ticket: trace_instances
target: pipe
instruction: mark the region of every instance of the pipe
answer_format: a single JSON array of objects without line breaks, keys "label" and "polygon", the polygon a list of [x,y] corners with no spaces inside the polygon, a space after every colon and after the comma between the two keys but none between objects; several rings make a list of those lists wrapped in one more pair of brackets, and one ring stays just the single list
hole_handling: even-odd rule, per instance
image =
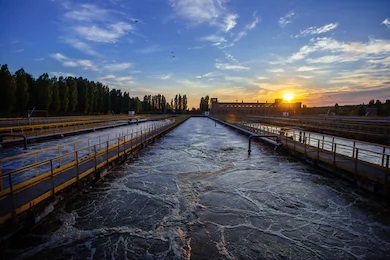
[{"label": "pipe", "polygon": [[25,135],[21,134],[4,134],[0,135],[0,142],[3,142],[3,137],[22,137],[24,140],[24,150],[27,150],[27,139]]}]

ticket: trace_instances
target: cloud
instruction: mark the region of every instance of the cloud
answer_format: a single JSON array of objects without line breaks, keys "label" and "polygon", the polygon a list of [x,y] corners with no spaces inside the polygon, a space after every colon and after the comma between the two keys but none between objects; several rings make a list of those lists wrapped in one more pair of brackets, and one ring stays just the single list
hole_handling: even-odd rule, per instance
[{"label": "cloud", "polygon": [[111,74],[109,74],[98,79],[104,84],[110,86],[110,88],[113,87],[119,89],[128,89],[133,86],[136,85],[135,79],[131,76],[118,76]]},{"label": "cloud", "polygon": [[104,66],[104,69],[106,69],[110,71],[121,71],[132,67],[133,65],[130,63],[118,63],[114,64],[111,64]]},{"label": "cloud", "polygon": [[200,38],[200,40],[205,41],[209,41],[214,43],[218,43],[220,44],[228,41],[224,38],[224,37],[214,34]]},{"label": "cloud", "polygon": [[257,24],[259,23],[259,19],[254,13],[254,18],[252,22],[246,25],[243,30],[238,33],[237,34],[233,41],[233,42],[237,42],[241,40],[244,36],[246,36],[249,31],[255,29]]},{"label": "cloud", "polygon": [[20,49],[14,50],[15,54],[16,53],[24,52],[24,49],[22,48]]},{"label": "cloud", "polygon": [[77,49],[83,52],[92,56],[97,56],[95,57],[101,56],[86,43],[77,39],[66,39],[66,42],[76,49]]},{"label": "cloud", "polygon": [[56,53],[49,55],[53,58],[62,63],[63,66],[70,67],[80,67],[84,69],[85,70],[90,70],[97,71],[97,69],[93,62],[89,60],[81,59],[71,59],[67,57],[60,53]]},{"label": "cloud", "polygon": [[226,16],[224,20],[225,26],[225,32],[227,32],[234,28],[235,27],[237,23],[236,20],[238,17],[239,16],[235,14],[231,14],[227,16]]},{"label": "cloud", "polygon": [[300,66],[297,70],[297,71],[304,72],[316,70],[316,68],[315,67],[302,66],[301,68]]},{"label": "cloud", "polygon": [[171,79],[171,74],[158,74],[160,75],[156,75],[148,76],[148,78],[152,78],[162,80],[166,80]]},{"label": "cloud", "polygon": [[387,17],[381,24],[385,25],[387,28],[390,28],[390,21]]},{"label": "cloud", "polygon": [[[86,22],[90,22],[100,20],[106,20],[110,13],[110,11],[105,9],[100,8],[96,5],[92,4],[83,4],[76,6],[71,10],[65,13],[64,16],[67,20]],[[70,8],[70,6],[67,7]]]},{"label": "cloud", "polygon": [[274,69],[269,69],[266,71],[273,73],[280,73],[284,72],[284,69],[282,68],[278,68]]},{"label": "cloud", "polygon": [[310,27],[300,32],[301,33],[295,36],[296,37],[303,37],[309,35],[316,35],[328,32],[337,28],[338,27],[338,23],[332,23],[319,27],[314,27],[316,26]]},{"label": "cloud", "polygon": [[280,18],[278,22],[281,27],[284,27],[289,24],[292,23],[293,20],[296,14],[292,11],[289,12],[284,16]]},{"label": "cloud", "polygon": [[49,73],[56,77],[62,77],[60,76],[65,77],[76,77],[74,74],[65,72],[51,72]]},{"label": "cloud", "polygon": [[224,11],[221,2],[217,0],[171,0],[171,4],[174,10],[176,11],[177,15],[195,25],[204,23],[215,24],[218,17],[222,15]]},{"label": "cloud", "polygon": [[224,63],[216,63],[215,66],[217,69],[224,70],[237,70],[235,71],[242,70],[247,70],[251,69],[248,67],[244,67],[246,66],[232,64]]},{"label": "cloud", "polygon": [[82,37],[88,40],[96,42],[109,43],[115,43],[118,39],[124,35],[129,31],[133,29],[132,25],[122,22],[117,22],[119,23],[109,24],[106,30],[95,25],[89,26],[77,26],[73,29]]}]

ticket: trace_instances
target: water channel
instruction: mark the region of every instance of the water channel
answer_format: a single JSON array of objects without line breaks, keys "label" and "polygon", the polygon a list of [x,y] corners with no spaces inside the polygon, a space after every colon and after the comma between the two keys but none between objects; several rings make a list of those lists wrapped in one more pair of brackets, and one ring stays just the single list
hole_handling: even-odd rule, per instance
[{"label": "water channel", "polygon": [[135,158],[106,175],[105,179],[71,199],[26,234],[12,240],[7,250],[8,256],[39,259],[228,259],[383,259],[390,255],[390,208],[388,204],[360,191],[348,183],[324,173],[290,157],[279,154],[272,148],[253,143],[251,157],[247,154],[248,138],[205,118],[192,118],[145,149]]}]

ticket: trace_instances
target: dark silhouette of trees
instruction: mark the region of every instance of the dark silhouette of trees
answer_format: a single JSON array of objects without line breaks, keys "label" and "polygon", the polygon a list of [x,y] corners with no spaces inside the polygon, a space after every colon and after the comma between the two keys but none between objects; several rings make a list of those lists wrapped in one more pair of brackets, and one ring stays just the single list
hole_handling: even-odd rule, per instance
[{"label": "dark silhouette of trees", "polygon": [[16,96],[18,100],[17,101],[16,111],[22,113],[27,109],[29,100],[29,87],[27,79],[27,75],[24,70],[25,69],[18,69],[20,70],[16,71],[14,76],[16,85],[16,89],[15,96]]},{"label": "dark silhouette of trees", "polygon": [[1,66],[0,75],[0,111],[10,112],[14,109],[16,100],[15,97],[16,88],[16,84],[14,78],[11,74],[9,70],[7,65],[3,65]]},{"label": "dark silhouette of trees", "polygon": [[81,77],[56,77],[50,78],[48,74],[44,73],[36,79],[22,69],[17,70],[13,76],[6,65],[2,65],[0,73],[0,114],[15,115],[26,115],[27,110],[31,110],[35,107],[36,110],[43,110],[53,115],[59,114],[63,115],[70,114],[76,114],[123,113],[127,114],[129,110],[138,113],[160,113],[175,112],[180,113],[187,110],[187,96],[179,94],[175,96],[175,106],[173,106],[173,98],[170,104],[164,95],[160,94],[154,95],[145,95],[143,101],[136,97],[131,97],[129,91],[123,92],[118,89],[111,89],[99,82],[90,81]]},{"label": "dark silhouette of trees", "polygon": [[68,101],[69,99],[68,109],[67,111],[71,113],[75,112],[78,102],[78,94],[77,85],[75,79],[71,77],[67,77],[65,81],[68,88]]},{"label": "dark silhouette of trees", "polygon": [[204,98],[202,97],[201,96],[200,105],[200,110],[202,113],[209,110],[209,97],[207,94]]},{"label": "dark silhouette of trees", "polygon": [[36,104],[37,109],[45,110],[49,110],[49,108],[52,102],[52,81],[47,73],[44,73],[38,78],[36,82],[37,88],[37,106]]}]

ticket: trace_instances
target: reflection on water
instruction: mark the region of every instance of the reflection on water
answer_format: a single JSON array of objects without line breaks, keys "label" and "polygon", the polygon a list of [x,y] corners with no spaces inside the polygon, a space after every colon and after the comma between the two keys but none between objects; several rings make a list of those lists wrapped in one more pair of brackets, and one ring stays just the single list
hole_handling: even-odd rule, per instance
[{"label": "reflection on water", "polygon": [[383,258],[390,254],[390,218],[388,205],[372,198],[366,198],[343,181],[320,175],[313,168],[295,160],[278,154],[272,149],[253,144],[251,157],[247,153],[248,139],[205,118],[192,118],[141,153],[139,157],[115,170],[105,179],[76,197],[24,236],[20,237],[11,244],[8,252],[24,258],[49,259],[122,258],[139,259],[151,258],[236,259],[366,259]]}]

